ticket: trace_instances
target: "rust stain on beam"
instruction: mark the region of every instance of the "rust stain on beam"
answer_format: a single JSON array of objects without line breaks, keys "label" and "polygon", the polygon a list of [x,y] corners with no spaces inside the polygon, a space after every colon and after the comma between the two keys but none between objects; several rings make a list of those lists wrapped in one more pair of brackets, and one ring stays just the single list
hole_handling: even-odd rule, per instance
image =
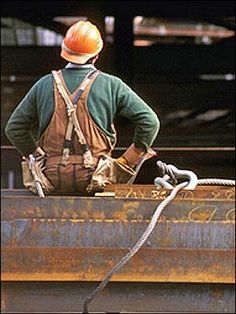
[{"label": "rust stain on beam", "polygon": [[[102,280],[105,275],[128,251],[127,249],[111,248],[89,248],[37,247],[4,247],[2,250],[2,281],[9,281],[98,281]],[[235,283],[235,250],[201,249],[153,249],[143,248],[115,276],[110,280],[115,281],[146,282],[177,282],[200,283]]]},{"label": "rust stain on beam", "polygon": [[[11,221],[2,221],[2,232],[1,243],[2,247],[43,247],[111,247],[129,248],[133,246],[148,225],[148,221],[137,220],[129,222],[116,220],[96,220],[90,219],[86,220],[72,219],[19,219]],[[163,215],[162,218],[154,229],[144,247],[155,249],[164,248],[217,249],[230,249],[235,247],[235,225],[232,221],[210,220],[208,222],[200,221],[165,220]]]},{"label": "rust stain on beam", "polygon": [[[69,197],[49,196],[44,199],[34,196],[2,196],[1,202],[2,206],[2,220],[25,219],[98,219],[102,220],[107,219],[111,219],[123,221],[146,220],[152,216],[153,212],[163,199],[167,196],[166,194],[153,198],[139,197],[137,193],[136,188],[140,191],[141,187],[133,187],[132,193],[136,192],[136,197],[120,197],[116,198],[108,197]],[[224,189],[220,192],[216,189],[211,191],[215,196],[209,195],[208,198],[200,198],[196,195],[190,195],[196,191],[182,191],[181,197],[178,197],[165,208],[163,215],[167,220],[179,220],[194,221],[198,220],[208,222],[209,220],[234,221],[235,217],[235,203],[232,189]],[[125,193],[129,193],[129,187],[126,186]],[[164,193],[165,191],[154,190],[156,194],[157,192]],[[223,199],[223,195],[228,196]],[[147,190],[151,193],[154,192]]]},{"label": "rust stain on beam", "polygon": [[[129,198],[148,199],[152,199],[161,200],[166,198],[170,191],[168,189],[164,189],[157,187],[154,185],[135,185],[116,184],[112,185],[108,185],[105,187],[105,191],[110,192],[114,192],[116,198]],[[222,200],[220,201],[235,200],[235,187],[229,186],[198,186],[193,190],[180,190],[176,196],[175,200],[187,200],[185,199],[194,200],[194,199],[199,200],[203,199],[206,200]]]}]

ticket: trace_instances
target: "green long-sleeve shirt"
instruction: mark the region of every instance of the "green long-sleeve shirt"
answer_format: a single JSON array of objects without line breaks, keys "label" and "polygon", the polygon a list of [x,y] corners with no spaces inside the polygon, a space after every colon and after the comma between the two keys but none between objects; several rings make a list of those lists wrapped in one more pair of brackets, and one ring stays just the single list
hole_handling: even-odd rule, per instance
[{"label": "green long-sleeve shirt", "polygon": [[[107,73],[101,72],[94,82],[91,88],[88,99],[88,108],[90,113],[96,124],[113,140],[113,135],[112,126],[114,118],[117,115],[127,118],[135,125],[135,129],[132,142],[138,147],[146,151],[153,143],[158,133],[160,125],[159,120],[155,112],[129,87],[120,79]],[[37,81],[32,87],[15,109],[7,123],[5,131],[7,136],[10,141],[22,155],[26,156],[33,152],[37,146],[37,141],[43,133],[49,123],[54,110],[53,79],[52,74],[48,74]],[[62,73],[69,91],[73,92],[82,81],[85,76],[92,69],[88,67],[80,68],[66,68],[62,69]]]}]

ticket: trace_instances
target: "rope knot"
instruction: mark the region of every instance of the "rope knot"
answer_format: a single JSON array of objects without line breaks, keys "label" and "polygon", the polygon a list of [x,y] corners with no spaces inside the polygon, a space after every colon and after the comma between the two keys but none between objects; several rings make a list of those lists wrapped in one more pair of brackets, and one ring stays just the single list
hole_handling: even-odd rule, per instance
[{"label": "rope knot", "polygon": [[163,177],[157,177],[154,181],[155,185],[160,186],[163,188],[169,189],[173,189],[176,185],[182,181],[187,179],[187,183],[188,183],[185,187],[185,189],[194,189],[198,183],[198,179],[195,173],[191,171],[187,170],[180,170],[176,167],[172,165],[168,165],[161,161],[157,161],[157,166],[159,169],[159,171]]},{"label": "rope knot", "polygon": [[172,165],[167,165],[167,164],[159,160],[158,162],[157,160],[157,165],[159,169],[159,171],[163,177],[165,180],[165,178],[174,185],[176,185],[178,181],[176,175],[175,177],[175,173],[174,173],[172,168],[170,166]]}]

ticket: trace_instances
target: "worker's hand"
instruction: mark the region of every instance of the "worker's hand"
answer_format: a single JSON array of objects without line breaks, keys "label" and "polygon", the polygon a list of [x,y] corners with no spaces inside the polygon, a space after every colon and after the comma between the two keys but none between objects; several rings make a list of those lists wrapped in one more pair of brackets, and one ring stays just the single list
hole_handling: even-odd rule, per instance
[{"label": "worker's hand", "polygon": [[105,186],[109,184],[126,183],[135,175],[135,171],[131,167],[126,164],[124,164],[125,162],[121,155],[121,157],[117,159],[112,158],[109,156],[103,155],[100,159],[96,169],[93,174],[91,182],[87,188],[87,190],[89,193],[103,190]]},{"label": "worker's hand", "polygon": [[139,148],[138,148],[133,144],[131,145],[130,145],[123,155],[117,159],[117,163],[118,162],[124,165],[128,166],[132,168],[135,168],[136,164],[137,166],[141,160],[142,156],[145,154],[144,151]]},{"label": "worker's hand", "polygon": [[127,166],[133,169],[138,165],[140,165],[143,161],[153,157],[157,155],[155,151],[153,149],[149,148],[147,153],[145,153],[139,148],[137,148],[133,143],[132,145],[128,147],[128,148],[123,155],[119,157],[119,158],[115,160],[122,165]]},{"label": "worker's hand", "polygon": [[[46,157],[46,155],[44,151],[38,146],[32,154],[29,155],[31,155],[37,160],[45,159],[43,158]],[[29,160],[29,156],[22,156],[22,160],[24,161],[25,160]]]},{"label": "worker's hand", "polygon": [[36,158],[40,158],[45,157],[45,152],[38,146],[35,151],[34,151],[32,155]]},{"label": "worker's hand", "polygon": [[134,168],[136,166],[129,163],[128,162],[124,156],[123,155],[121,156],[120,157],[116,159],[116,162],[122,165],[132,167],[130,168]]}]

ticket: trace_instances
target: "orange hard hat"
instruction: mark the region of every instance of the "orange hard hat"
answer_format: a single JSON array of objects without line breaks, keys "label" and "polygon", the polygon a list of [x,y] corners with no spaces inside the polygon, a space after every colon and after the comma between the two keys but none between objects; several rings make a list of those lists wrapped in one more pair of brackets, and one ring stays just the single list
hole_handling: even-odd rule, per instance
[{"label": "orange hard hat", "polygon": [[97,27],[88,21],[78,21],[69,28],[64,38],[61,49],[61,56],[66,60],[74,63],[83,64],[91,58],[95,56],[102,50],[103,46],[103,41],[100,32]]}]

